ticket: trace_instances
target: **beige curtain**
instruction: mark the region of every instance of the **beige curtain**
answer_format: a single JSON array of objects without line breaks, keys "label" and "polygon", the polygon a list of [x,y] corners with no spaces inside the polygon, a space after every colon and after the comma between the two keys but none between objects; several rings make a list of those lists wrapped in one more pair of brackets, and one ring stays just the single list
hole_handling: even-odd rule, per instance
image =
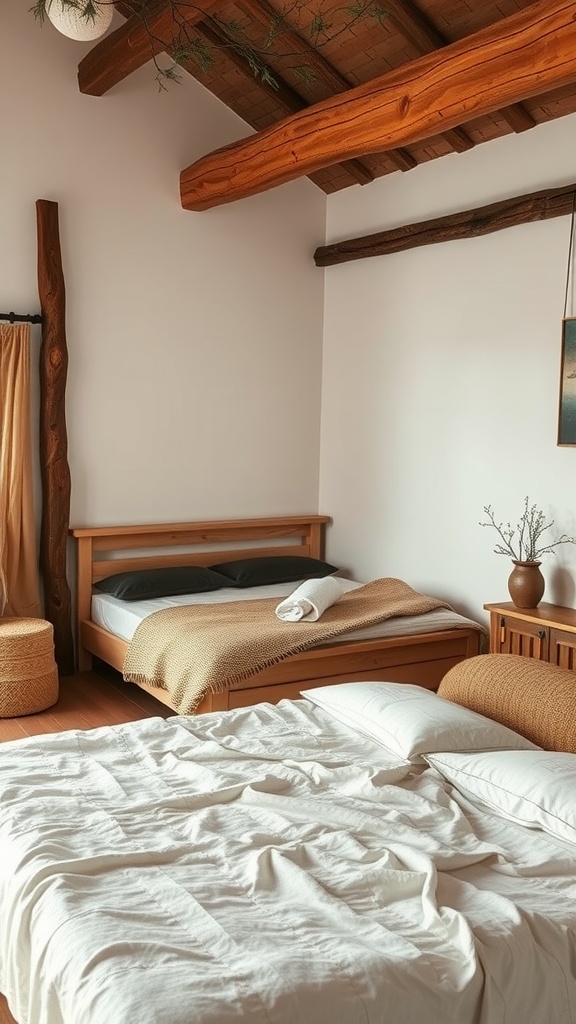
[{"label": "beige curtain", "polygon": [[0,615],[40,617],[41,613],[33,499],[31,433],[30,423],[30,324],[0,325]]}]

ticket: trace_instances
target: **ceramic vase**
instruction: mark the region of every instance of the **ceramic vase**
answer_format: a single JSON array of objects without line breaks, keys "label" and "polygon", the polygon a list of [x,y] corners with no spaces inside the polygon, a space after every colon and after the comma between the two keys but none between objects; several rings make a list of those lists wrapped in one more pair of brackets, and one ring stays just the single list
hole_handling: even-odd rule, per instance
[{"label": "ceramic vase", "polygon": [[545,581],[540,569],[541,561],[521,561],[513,560],[513,569],[508,579],[508,588],[510,596],[515,606],[519,608],[536,608],[543,596],[545,588]]}]

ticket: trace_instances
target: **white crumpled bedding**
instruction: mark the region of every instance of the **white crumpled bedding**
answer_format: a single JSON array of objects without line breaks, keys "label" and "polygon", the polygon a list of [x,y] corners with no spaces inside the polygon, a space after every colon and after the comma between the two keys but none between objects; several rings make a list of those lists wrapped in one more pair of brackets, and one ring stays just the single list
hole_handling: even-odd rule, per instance
[{"label": "white crumpled bedding", "polygon": [[227,1024],[231,1021],[265,1024],[567,1024],[576,1020],[576,849],[545,834],[507,823],[454,798],[438,773],[397,762],[371,739],[350,731],[304,700],[191,718],[150,719],[126,725],[33,738],[0,746],[0,985],[19,1024]]}]

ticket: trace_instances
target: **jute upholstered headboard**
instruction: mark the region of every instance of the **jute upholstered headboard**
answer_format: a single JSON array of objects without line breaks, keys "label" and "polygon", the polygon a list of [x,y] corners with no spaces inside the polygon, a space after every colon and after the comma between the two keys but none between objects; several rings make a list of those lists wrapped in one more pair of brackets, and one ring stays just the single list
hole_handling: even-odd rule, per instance
[{"label": "jute upholstered headboard", "polygon": [[518,655],[490,654],[477,656],[461,662],[448,671],[439,686],[438,693],[443,697],[454,701],[505,725],[546,749],[576,753],[576,673]]}]

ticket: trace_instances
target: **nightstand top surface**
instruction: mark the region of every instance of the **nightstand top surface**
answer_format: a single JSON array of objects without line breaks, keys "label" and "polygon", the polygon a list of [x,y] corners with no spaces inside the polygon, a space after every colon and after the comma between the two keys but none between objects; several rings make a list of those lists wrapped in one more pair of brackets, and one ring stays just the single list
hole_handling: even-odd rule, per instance
[{"label": "nightstand top surface", "polygon": [[488,603],[483,606],[485,610],[515,617],[524,621],[539,622],[552,628],[559,627],[576,631],[576,609],[544,602],[540,603],[537,608],[529,609],[518,608],[511,602]]}]

